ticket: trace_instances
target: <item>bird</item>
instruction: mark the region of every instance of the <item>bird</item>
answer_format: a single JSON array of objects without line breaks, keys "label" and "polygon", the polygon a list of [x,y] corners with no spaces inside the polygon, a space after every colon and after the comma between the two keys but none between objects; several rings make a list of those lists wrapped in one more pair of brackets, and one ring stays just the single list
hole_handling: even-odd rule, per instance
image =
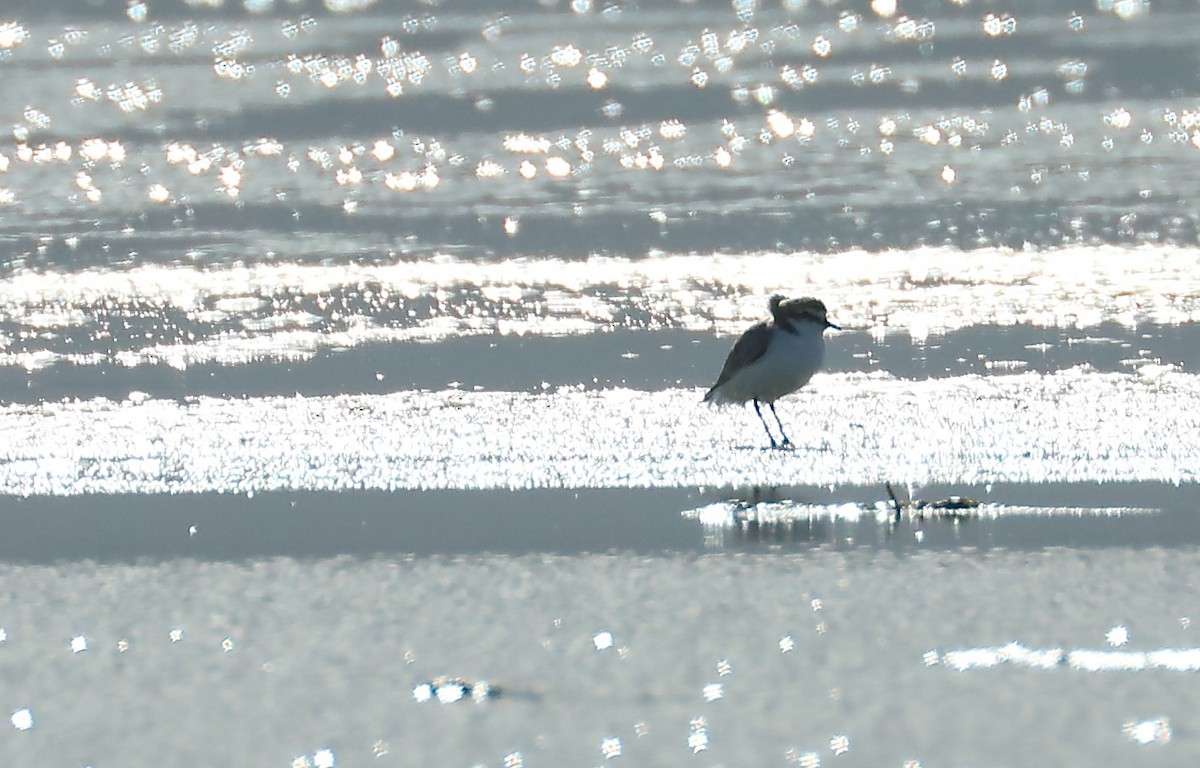
[{"label": "bird", "polygon": [[[751,326],[734,344],[715,383],[704,396],[704,401],[716,405],[753,403],[755,410],[767,433],[772,448],[787,448],[792,446],[775,409],[777,399],[801,389],[822,366],[825,349],[824,331],[830,328],[841,330],[840,326],[828,321],[826,307],[820,300],[812,297],[790,298],[777,294],[769,299],[770,317]],[[767,405],[775,419],[782,441],[778,443],[761,411],[762,402]]]}]

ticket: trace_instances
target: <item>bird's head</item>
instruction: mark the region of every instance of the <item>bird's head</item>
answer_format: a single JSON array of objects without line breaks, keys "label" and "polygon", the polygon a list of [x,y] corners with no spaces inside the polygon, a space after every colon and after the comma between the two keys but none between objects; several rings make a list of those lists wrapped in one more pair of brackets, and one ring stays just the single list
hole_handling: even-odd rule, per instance
[{"label": "bird's head", "polygon": [[841,331],[841,327],[828,320],[826,307],[820,300],[812,297],[804,297],[792,299],[777,294],[772,296],[769,302],[770,312],[777,322],[808,322],[818,325],[821,329],[830,328]]}]

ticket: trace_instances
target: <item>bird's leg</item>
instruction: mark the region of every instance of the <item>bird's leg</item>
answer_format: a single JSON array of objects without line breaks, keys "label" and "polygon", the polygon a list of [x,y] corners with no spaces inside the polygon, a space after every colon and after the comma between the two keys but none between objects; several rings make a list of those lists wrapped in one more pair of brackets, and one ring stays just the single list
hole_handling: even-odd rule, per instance
[{"label": "bird's leg", "polygon": [[902,517],[901,505],[897,498],[889,481],[885,483],[885,487],[894,507],[894,512],[893,525],[898,525]]},{"label": "bird's leg", "polygon": [[756,398],[753,401],[754,408],[766,431],[771,444],[771,448],[774,449],[779,447],[772,433],[771,432],[767,423],[761,412],[759,402]]},{"label": "bird's leg", "polygon": [[788,447],[792,446],[791,440],[787,437],[780,419],[779,418],[773,402],[769,403],[769,407],[777,423],[781,435],[783,439],[782,444],[783,447]]}]

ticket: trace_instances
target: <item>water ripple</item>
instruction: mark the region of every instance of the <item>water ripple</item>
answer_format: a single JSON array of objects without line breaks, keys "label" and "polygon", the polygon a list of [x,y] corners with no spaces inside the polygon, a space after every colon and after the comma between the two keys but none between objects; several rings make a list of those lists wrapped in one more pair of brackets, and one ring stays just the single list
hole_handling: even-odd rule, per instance
[{"label": "water ripple", "polygon": [[869,331],[877,340],[898,331],[918,340],[975,325],[1087,328],[1114,322],[1129,328],[1147,322],[1167,324],[1200,321],[1200,249],[1145,248],[1134,252],[1114,247],[1032,252],[981,249],[970,253],[940,248],[911,251],[901,259],[890,253],[694,255],[662,254],[648,260],[599,256],[581,260],[506,259],[485,264],[449,256],[414,262],[328,265],[263,262],[211,269],[154,265],[122,269],[19,271],[0,283],[0,364],[34,370],[54,363],[138,365],[166,364],[179,370],[199,364],[308,359],[320,351],[377,343],[438,340],[476,335],[568,335],[625,329],[736,333],[763,314],[767,294],[819,294],[842,327]]}]

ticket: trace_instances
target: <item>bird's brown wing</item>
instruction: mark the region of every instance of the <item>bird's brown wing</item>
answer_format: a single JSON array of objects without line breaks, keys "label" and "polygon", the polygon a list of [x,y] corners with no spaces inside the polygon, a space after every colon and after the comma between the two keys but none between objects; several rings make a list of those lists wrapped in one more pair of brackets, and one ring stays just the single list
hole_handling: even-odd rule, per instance
[{"label": "bird's brown wing", "polygon": [[752,364],[766,353],[770,339],[769,322],[763,321],[756,324],[746,331],[736,342],[729,353],[717,380],[705,396],[704,401],[710,400],[713,396],[715,391],[730,379],[738,371]]}]

